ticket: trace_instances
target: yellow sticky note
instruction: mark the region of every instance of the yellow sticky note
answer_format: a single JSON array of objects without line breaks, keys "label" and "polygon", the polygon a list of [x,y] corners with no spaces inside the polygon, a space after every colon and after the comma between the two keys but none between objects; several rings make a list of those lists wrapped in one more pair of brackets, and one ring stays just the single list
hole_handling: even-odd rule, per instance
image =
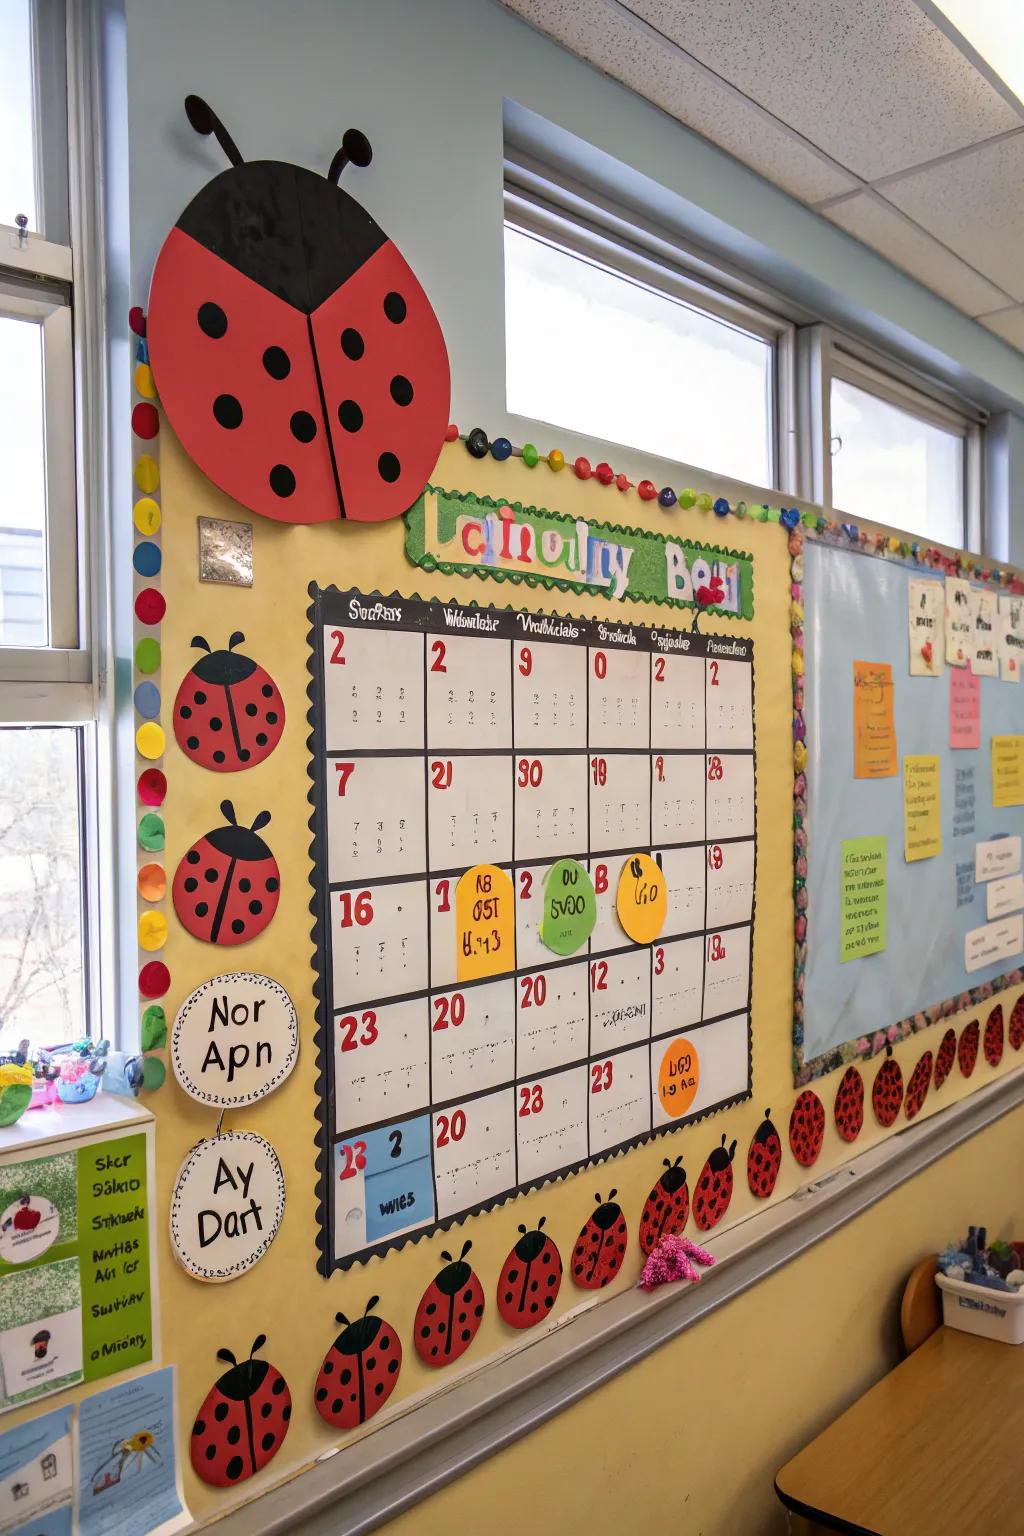
[{"label": "yellow sticky note", "polygon": [[1024,735],[1008,735],[991,737],[993,804],[996,808],[1024,805]]},{"label": "yellow sticky note", "polygon": [[893,677],[891,664],[855,660],[853,664],[854,676],[854,777],[870,779],[893,776],[897,773],[897,749],[894,716]]},{"label": "yellow sticky note", "polygon": [[905,755],[903,759],[904,818],[904,848],[906,861],[911,862],[935,856],[941,852],[940,775],[940,758],[933,755]]},{"label": "yellow sticky note", "polygon": [[462,982],[504,973],[515,969],[514,889],[509,875],[495,866],[483,864],[471,868],[459,879],[455,893],[457,981]]},{"label": "yellow sticky note", "polygon": [[616,910],[620,923],[627,935],[637,943],[644,944],[651,943],[658,937],[665,923],[667,912],[667,888],[665,878],[660,868],[648,854],[638,853],[630,857],[623,866],[619,879],[616,898]]}]

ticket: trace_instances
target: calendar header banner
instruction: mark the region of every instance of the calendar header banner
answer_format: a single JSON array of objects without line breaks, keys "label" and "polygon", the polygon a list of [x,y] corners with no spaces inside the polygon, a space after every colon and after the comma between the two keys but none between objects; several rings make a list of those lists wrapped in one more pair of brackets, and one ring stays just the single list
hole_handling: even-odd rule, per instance
[{"label": "calendar header banner", "polygon": [[612,600],[647,601],[753,618],[753,563],[751,555],[614,525],[573,518],[565,514],[429,486],[405,516],[407,557],[426,570],[476,575],[565,591],[601,593]]}]

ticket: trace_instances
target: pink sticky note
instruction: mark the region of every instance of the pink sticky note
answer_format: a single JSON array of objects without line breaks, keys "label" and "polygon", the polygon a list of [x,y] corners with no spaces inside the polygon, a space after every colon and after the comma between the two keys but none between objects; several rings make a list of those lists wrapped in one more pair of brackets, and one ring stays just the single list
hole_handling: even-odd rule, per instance
[{"label": "pink sticky note", "polygon": [[980,747],[980,678],[974,674],[969,663],[964,668],[950,668],[950,747],[954,749],[976,749]]}]

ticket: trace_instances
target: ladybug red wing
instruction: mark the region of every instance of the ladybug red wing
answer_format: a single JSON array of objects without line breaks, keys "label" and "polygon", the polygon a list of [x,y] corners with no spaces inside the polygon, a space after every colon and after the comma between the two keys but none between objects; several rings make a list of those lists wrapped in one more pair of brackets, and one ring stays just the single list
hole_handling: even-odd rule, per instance
[{"label": "ladybug red wing", "polygon": [[721,1146],[715,1149],[708,1158],[697,1181],[693,1202],[693,1213],[696,1226],[703,1231],[709,1230],[719,1222],[725,1214],[731,1202],[734,1184],[732,1164],[736,1147],[735,1140],[727,1149],[725,1136],[723,1133]]},{"label": "ladybug red wing", "polygon": [[572,1275],[576,1285],[586,1289],[599,1289],[609,1284],[618,1273],[622,1265],[628,1242],[627,1225],[620,1206],[614,1201],[617,1191],[612,1189],[606,1202],[597,1195],[597,1208],[582,1229],[573,1251]]},{"label": "ladybug red wing", "polygon": [[498,1279],[496,1299],[499,1313],[504,1321],[512,1327],[523,1329],[534,1326],[550,1313],[559,1292],[562,1276],[562,1264],[558,1250],[551,1237],[542,1231],[544,1220],[543,1216],[536,1230],[528,1231],[525,1226],[520,1226],[520,1237],[506,1259]]},{"label": "ladybug red wing", "polygon": [[974,1019],[962,1031],[958,1045],[957,1054],[958,1064],[963,1078],[970,1078],[975,1068],[978,1053],[980,1036],[980,1027],[978,1021]]},{"label": "ladybug red wing", "polygon": [[287,1433],[291,1414],[290,1392],[281,1373],[267,1362],[252,1357],[266,1343],[263,1334],[254,1343],[248,1360],[236,1362],[231,1352],[218,1350],[218,1358],[229,1363],[231,1368],[221,1375],[204,1400],[193,1426],[190,1453],[193,1469],[201,1480],[215,1487],[233,1486],[252,1476],[274,1458]]},{"label": "ladybug red wing", "polygon": [[684,1230],[689,1214],[690,1202],[685,1170],[681,1165],[681,1158],[677,1158],[674,1163],[664,1159],[664,1171],[649,1194],[641,1215],[639,1231],[639,1244],[644,1255],[648,1256],[663,1235],[676,1235]]},{"label": "ladybug red wing", "polygon": [[872,1089],[872,1105],[875,1116],[879,1124],[888,1129],[895,1121],[902,1105],[904,1088],[902,1069],[893,1056],[891,1046],[886,1046],[886,1059],[881,1065],[876,1073]]},{"label": "ladybug red wing", "polygon": [[948,1077],[956,1058],[956,1035],[954,1029],[950,1028],[945,1032],[936,1054],[934,1072],[934,1085],[936,1089],[940,1088]]},{"label": "ladybug red wing", "polygon": [[993,1067],[1000,1065],[1004,1048],[1004,1018],[1002,1006],[997,1004],[992,1010],[986,1023],[983,1040],[983,1049],[986,1062]]},{"label": "ladybug red wing", "polygon": [[812,1166],[822,1151],[825,1123],[825,1113],[823,1104],[817,1094],[811,1089],[805,1089],[796,1100],[791,1115],[789,1129],[790,1148],[797,1162],[804,1167]]},{"label": "ladybug red wing", "polygon": [[351,1429],[368,1420],[383,1407],[397,1384],[402,1362],[401,1343],[393,1327],[382,1319],[369,1315],[379,1298],[373,1296],[368,1303],[363,1317],[351,1323],[340,1312],[335,1320],[346,1325],[326,1354],[315,1384],[314,1400],[317,1411],[326,1422],[336,1428]]},{"label": "ladybug red wing", "polygon": [[757,1198],[768,1198],[772,1194],[781,1168],[782,1146],[779,1134],[770,1117],[770,1109],[766,1109],[765,1117],[752,1139],[747,1158],[747,1175],[749,1191]]},{"label": "ladybug red wing", "polygon": [[858,1137],[863,1126],[864,1110],[864,1086],[862,1077],[855,1067],[849,1066],[844,1074],[838,1087],[834,1104],[834,1116],[837,1132],[844,1141],[851,1143]]},{"label": "ladybug red wing", "polygon": [[477,1335],[484,1312],[484,1296],[480,1281],[464,1257],[473,1244],[466,1241],[458,1261],[443,1253],[448,1262],[426,1289],[417,1308],[414,1321],[414,1347],[423,1362],[433,1368],[443,1367],[463,1354]]}]

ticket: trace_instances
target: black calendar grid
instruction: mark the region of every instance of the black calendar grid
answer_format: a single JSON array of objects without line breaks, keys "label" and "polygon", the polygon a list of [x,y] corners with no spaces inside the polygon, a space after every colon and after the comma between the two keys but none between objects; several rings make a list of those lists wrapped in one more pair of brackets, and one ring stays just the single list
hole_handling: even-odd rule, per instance
[{"label": "black calendar grid", "polygon": [[[747,639],[442,602],[313,586],[310,607],[312,872],[318,1037],[319,1266],[325,1274],[456,1223],[461,1219],[745,1100],[751,1093],[750,1015],[756,864],[756,760],[753,706],[753,643]],[[462,981],[434,975],[431,892],[446,880],[452,887],[473,862],[493,864],[511,875],[518,907],[517,875],[542,870],[563,858],[575,858],[592,872],[606,864],[611,901],[621,864],[631,853],[654,851],[656,855],[703,849],[703,921],[661,933],[650,945],[602,942],[596,932],[582,950],[563,958],[547,950],[531,964],[520,964],[518,923],[516,965],[497,975]],[[707,745],[707,684],[704,697],[704,746],[652,747],[653,690],[648,680],[646,739],[640,746],[607,746],[591,741],[590,687],[584,686],[585,745],[525,747],[517,743],[514,676],[518,647],[553,644],[587,648],[587,680],[593,653],[643,655],[653,658],[675,655],[742,662],[750,666],[749,707],[751,746],[735,749]],[[484,852],[465,863],[432,867],[429,764],[436,758],[507,761],[513,784],[523,755],[546,762],[584,757],[587,763],[627,756],[646,758],[647,783],[636,792],[647,800],[646,837],[592,849],[592,793],[586,780],[586,845],[533,857],[517,855],[514,786],[508,858],[492,858]],[[647,1046],[647,1124],[613,1144],[591,1151],[592,1115],[587,1093],[587,1153],[532,1175],[521,1174],[519,1136],[513,1119],[511,1149],[515,1172],[505,1188],[440,1215],[433,1135],[434,1117],[506,1091],[523,1091],[522,1084],[541,1085],[576,1069],[592,1070]],[[387,633],[423,633],[423,743],[415,748],[337,745],[328,739],[326,635],[358,629],[382,634],[381,660],[387,666]],[[371,875],[329,869],[328,796],[334,792],[333,766],[412,757],[422,762],[424,861],[418,872]],[[434,1206],[427,1220],[339,1253],[335,1192],[338,1148],[427,1116],[431,1124],[430,1176]],[[334,1034],[337,1021],[349,1011],[423,1002],[427,1073],[426,1100],[420,1108],[339,1125]],[[423,884],[425,985],[368,997],[334,996],[334,940],[331,903],[342,893]],[[509,641],[509,744],[505,747],[432,745],[426,672],[432,636]],[[511,1076],[475,1092],[435,1096],[430,1004],[435,999],[511,981],[514,988]],[[750,761],[751,825],[737,836],[709,836],[707,774],[704,770],[704,835],[653,841],[655,761],[688,758]],[[743,1015],[745,1027],[745,1072],[743,1086],[665,1124],[656,1123],[651,1067],[652,1045],[683,1033],[697,1042],[702,1032]],[[583,965],[586,969],[587,1054],[520,1075],[520,988],[523,977],[549,976]],[[647,1034],[620,1044],[595,1047],[594,966],[647,949]],[[701,999],[695,1022],[676,1024],[654,1018],[655,957],[679,940],[702,940]],[[707,850],[751,844],[749,918],[708,928]],[[710,939],[746,934],[746,996],[723,1012],[704,1017]]]}]

